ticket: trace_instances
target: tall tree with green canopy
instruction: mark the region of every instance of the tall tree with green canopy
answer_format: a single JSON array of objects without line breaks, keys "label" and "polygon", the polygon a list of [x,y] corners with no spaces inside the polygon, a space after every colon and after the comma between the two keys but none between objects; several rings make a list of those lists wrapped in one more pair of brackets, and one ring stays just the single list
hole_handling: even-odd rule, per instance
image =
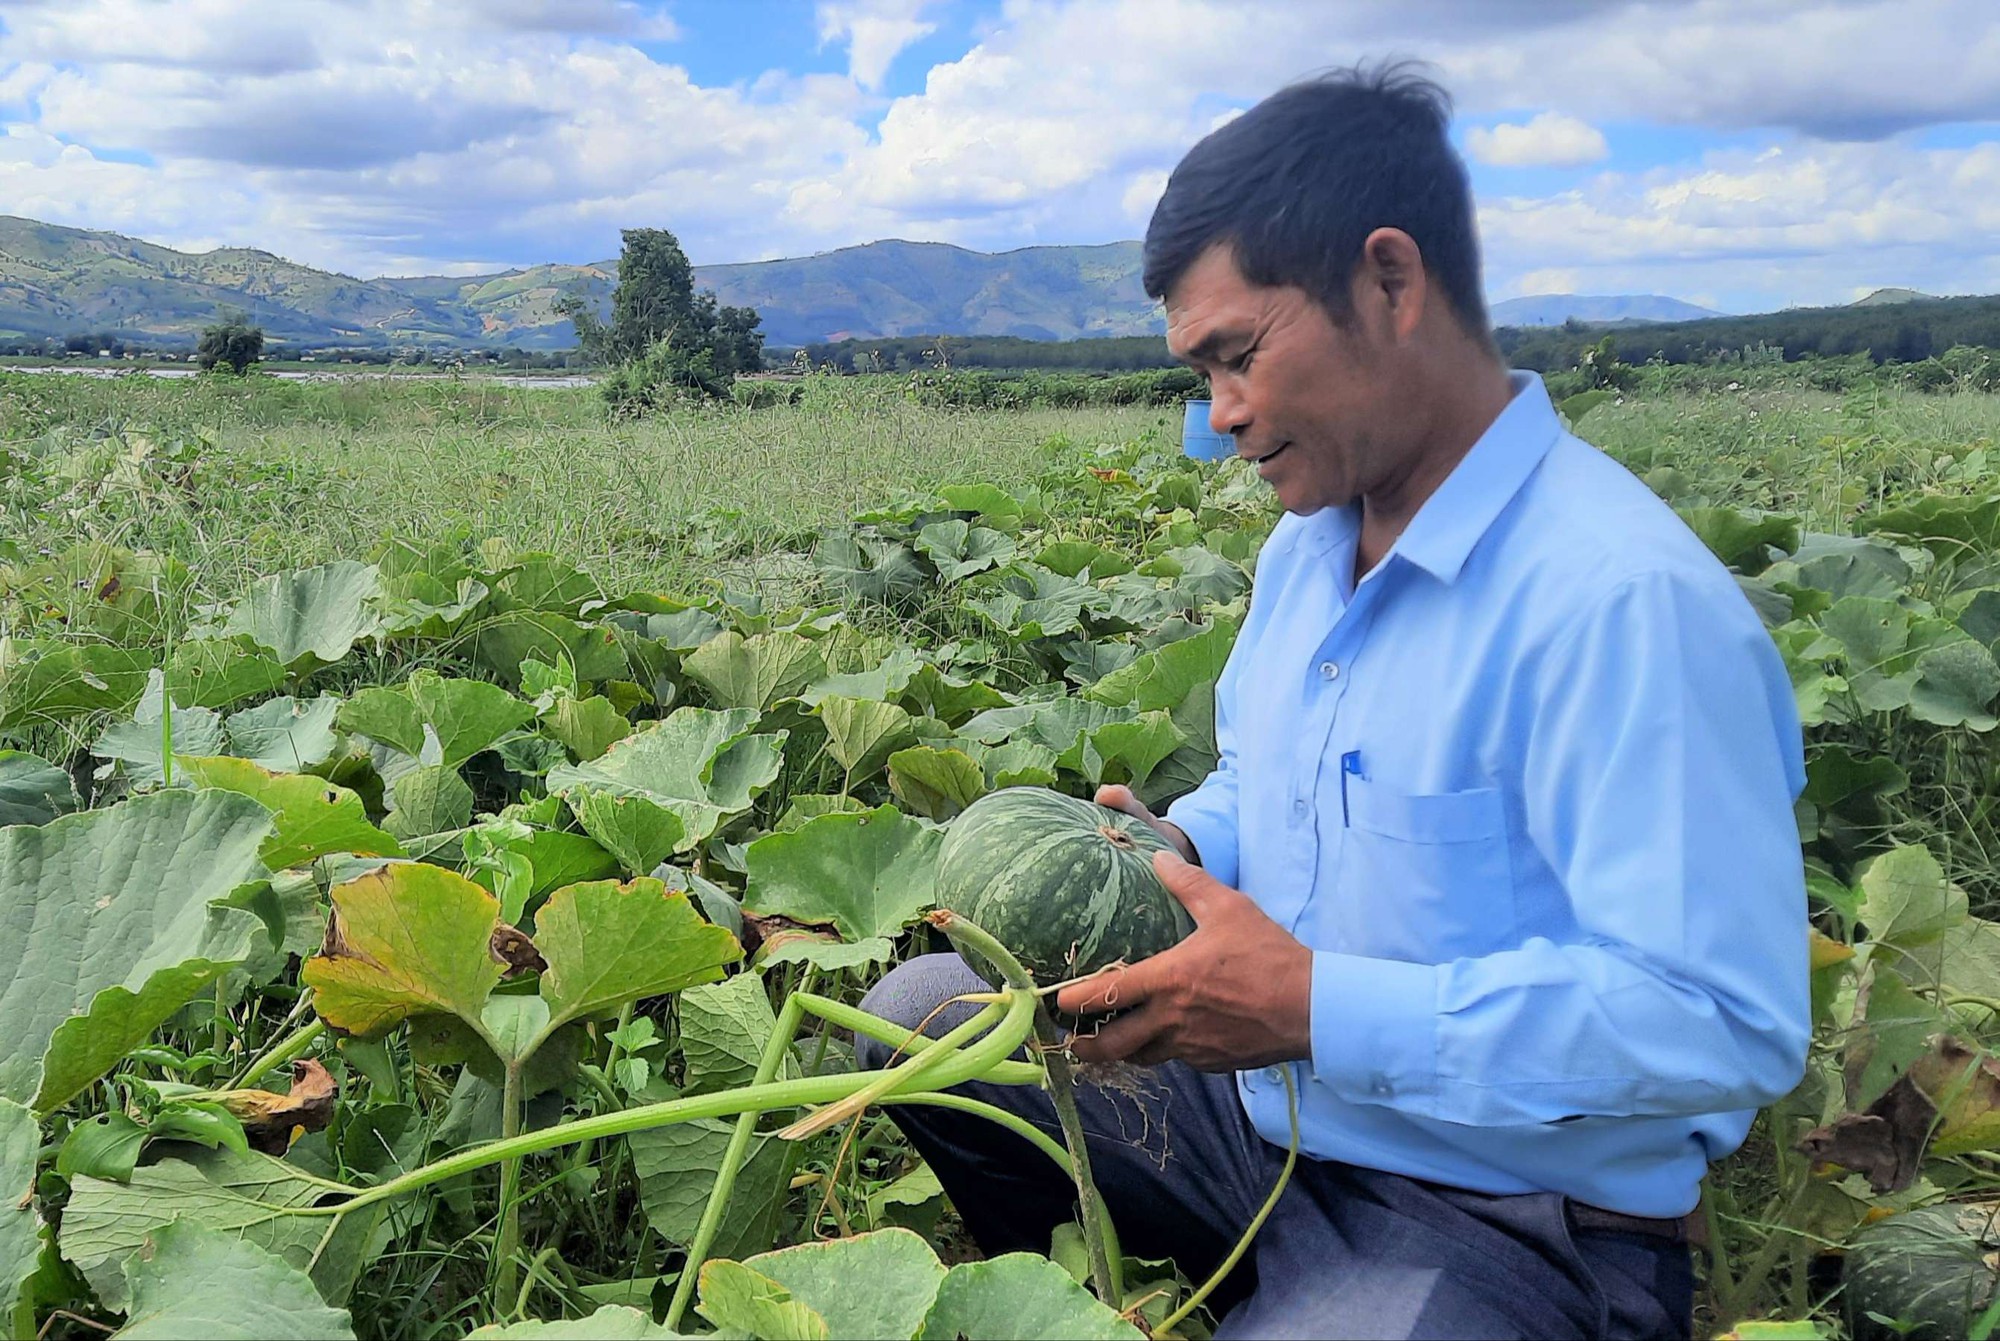
[{"label": "tall tree with green canopy", "polygon": [[623,229],[623,246],[609,324],[600,323],[577,296],[564,301],[562,309],[576,324],[583,347],[615,366],[603,392],[615,410],[634,411],[656,405],[675,389],[727,397],[736,374],[761,367],[762,339],[758,315],[752,308],[719,308],[713,293],[695,291],[692,265],[674,235],[663,228]]}]

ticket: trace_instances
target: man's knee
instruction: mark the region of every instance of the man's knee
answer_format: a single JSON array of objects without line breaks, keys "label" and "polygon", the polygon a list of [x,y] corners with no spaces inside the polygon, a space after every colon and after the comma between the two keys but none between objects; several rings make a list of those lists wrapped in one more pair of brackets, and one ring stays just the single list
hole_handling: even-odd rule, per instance
[{"label": "man's knee", "polygon": [[[990,991],[989,986],[954,953],[922,955],[896,967],[865,995],[860,1008],[901,1027],[938,1037],[970,1018],[981,1007],[975,1002],[952,1002],[952,998],[966,993]],[[863,1069],[876,1069],[890,1064],[893,1054],[891,1047],[875,1039],[856,1037],[857,1062]]]}]

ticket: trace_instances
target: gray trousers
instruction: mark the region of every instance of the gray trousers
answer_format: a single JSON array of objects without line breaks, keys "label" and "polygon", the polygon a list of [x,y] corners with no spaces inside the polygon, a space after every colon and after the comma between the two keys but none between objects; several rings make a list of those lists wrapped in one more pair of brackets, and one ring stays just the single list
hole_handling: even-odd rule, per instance
[{"label": "gray trousers", "polygon": [[[1223,1337],[1380,1338],[1685,1338],[1691,1334],[1693,1267],[1687,1246],[1636,1233],[1579,1231],[1559,1194],[1489,1196],[1356,1166],[1301,1157],[1291,1182],[1242,1263],[1209,1302]],[[1077,1097],[1095,1177],[1129,1257],[1173,1259],[1191,1280],[1204,1281],[1232,1248],[1276,1182],[1286,1154],[1252,1129],[1230,1076],[1204,1074],[1174,1063],[1139,1073],[1137,1087],[1080,1085]],[[1074,1188],[1054,1164],[1013,1133],[978,1116],[907,1104],[888,1110],[935,1172],[982,1252],[1048,1251],[1053,1228],[1074,1217]],[[898,967],[867,995],[865,1009],[913,1029],[946,1000],[987,987],[954,955],[925,955]],[[1014,1112],[1061,1139],[1051,1102],[1038,1088],[974,1082],[961,1091]],[[940,1011],[924,1030],[938,1035],[967,1018],[975,1007],[962,1003]],[[889,1048],[863,1039],[859,1059],[868,1068],[888,1063]]]}]

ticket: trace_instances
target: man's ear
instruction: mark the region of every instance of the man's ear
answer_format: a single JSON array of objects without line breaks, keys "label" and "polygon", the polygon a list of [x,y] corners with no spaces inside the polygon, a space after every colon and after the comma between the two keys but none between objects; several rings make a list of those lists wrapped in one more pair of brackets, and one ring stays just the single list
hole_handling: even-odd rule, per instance
[{"label": "man's ear", "polygon": [[1384,227],[1376,229],[1365,239],[1356,277],[1357,286],[1370,301],[1368,305],[1382,311],[1397,343],[1410,339],[1421,320],[1428,293],[1427,277],[1421,252],[1413,238],[1401,229]]}]

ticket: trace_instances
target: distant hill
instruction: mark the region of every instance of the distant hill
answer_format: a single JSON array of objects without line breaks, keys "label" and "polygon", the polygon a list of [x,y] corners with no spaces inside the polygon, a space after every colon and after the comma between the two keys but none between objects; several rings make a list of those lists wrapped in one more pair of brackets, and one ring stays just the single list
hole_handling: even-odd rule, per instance
[{"label": "distant hill", "polygon": [[418,339],[468,342],[480,336],[479,319],[461,307],[432,300],[383,281],[370,281],[304,267],[258,249],[223,249],[192,255],[108,232],[67,228],[0,214],[0,332],[40,336],[106,331],[191,339],[224,306],[239,307],[274,339],[369,344]]},{"label": "distant hill", "polygon": [[1904,288],[1880,288],[1849,305],[1859,307],[1895,305],[1913,302],[1932,301],[1933,296],[1915,290]]},{"label": "distant hill", "polygon": [[[241,308],[274,339],[300,344],[446,344],[556,348],[574,344],[574,328],[555,308],[572,291],[607,314],[617,263],[549,264],[483,275],[363,279],[301,266],[263,251],[230,248],[194,255],[113,233],[0,216],[0,337],[112,332],[164,341],[191,340],[225,305]],[[1160,333],[1164,320],[1140,287],[1139,243],[1029,248],[991,255],[944,244],[882,241],[797,259],[695,267],[695,281],[725,304],[756,307],[768,344],[790,346],[828,340],[938,332],[1051,339]]]},{"label": "distant hill", "polygon": [[1626,323],[1695,320],[1725,315],[1717,311],[1662,295],[1622,295],[1608,296],[1551,294],[1520,297],[1489,305],[1489,313],[1493,326],[1529,327],[1558,326],[1573,318],[1588,323]]}]

